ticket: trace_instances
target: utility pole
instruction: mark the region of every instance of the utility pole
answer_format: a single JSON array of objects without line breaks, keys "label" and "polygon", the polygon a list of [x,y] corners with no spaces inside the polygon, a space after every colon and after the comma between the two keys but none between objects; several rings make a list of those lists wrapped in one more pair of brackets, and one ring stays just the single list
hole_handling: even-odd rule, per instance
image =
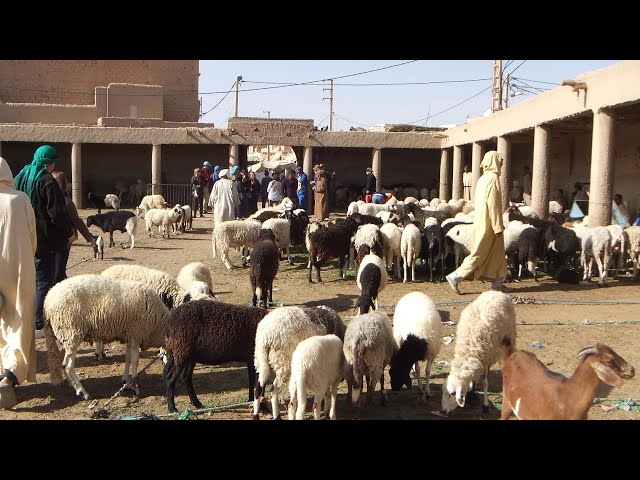
[{"label": "utility pole", "polygon": [[[268,144],[267,159],[268,162],[270,159],[270,144]],[[267,113],[269,119],[270,117],[270,111],[263,111],[263,113]]]},{"label": "utility pole", "polygon": [[325,99],[329,99],[330,100],[330,104],[329,125],[329,131],[333,131],[333,79],[330,79],[330,88],[323,88],[323,91],[329,90],[330,92],[330,97],[328,98],[324,97],[323,100]]},{"label": "utility pole", "polygon": [[507,73],[504,83],[503,94],[502,96],[503,100],[503,107],[504,109],[508,108],[509,88],[510,88],[509,81],[510,77]]},{"label": "utility pole", "polygon": [[238,117],[238,99],[239,89],[239,85],[242,80],[242,76],[238,75],[236,79],[236,83],[235,88],[236,86],[235,99],[235,117]]},{"label": "utility pole", "polygon": [[494,112],[502,109],[502,60],[494,60],[493,73],[492,103],[492,112]]}]

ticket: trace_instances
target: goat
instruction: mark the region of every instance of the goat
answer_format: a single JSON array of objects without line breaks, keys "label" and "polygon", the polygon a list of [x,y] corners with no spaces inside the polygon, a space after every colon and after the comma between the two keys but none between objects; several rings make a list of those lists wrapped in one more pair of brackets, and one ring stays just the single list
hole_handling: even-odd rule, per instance
[{"label": "goat", "polygon": [[532,353],[513,349],[509,338],[504,338],[501,343],[502,355],[503,390],[503,403],[501,419],[506,420],[514,413],[517,418],[524,420],[534,419],[549,420],[586,420],[601,380],[609,386],[622,386],[625,379],[633,378],[635,373],[634,368],[608,346],[600,343],[582,350],[578,354],[579,364],[570,379],[550,370]]}]

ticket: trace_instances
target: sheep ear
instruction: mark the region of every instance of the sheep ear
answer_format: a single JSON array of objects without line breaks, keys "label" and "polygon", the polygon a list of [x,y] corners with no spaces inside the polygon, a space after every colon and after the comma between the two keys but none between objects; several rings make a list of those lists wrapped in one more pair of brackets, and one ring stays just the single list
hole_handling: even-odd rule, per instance
[{"label": "sheep ear", "polygon": [[614,371],[600,362],[595,362],[592,367],[599,378],[603,382],[611,386],[620,387],[625,383],[623,379],[618,376]]},{"label": "sheep ear", "polygon": [[211,289],[209,289],[208,292],[211,296],[213,298],[217,298]]},{"label": "sheep ear", "polygon": [[459,407],[463,408],[465,404],[466,398],[461,389],[460,388],[456,390],[456,401]]},{"label": "sheep ear", "polygon": [[184,296],[183,303],[189,302],[191,299],[192,298],[190,293],[189,293]]}]

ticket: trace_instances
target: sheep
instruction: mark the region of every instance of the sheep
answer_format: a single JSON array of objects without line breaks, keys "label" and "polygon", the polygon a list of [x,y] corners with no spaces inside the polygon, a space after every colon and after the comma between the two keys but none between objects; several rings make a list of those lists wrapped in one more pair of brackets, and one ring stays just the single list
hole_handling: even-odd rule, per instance
[{"label": "sheep", "polygon": [[202,404],[197,397],[192,380],[195,364],[218,365],[230,362],[246,362],[249,382],[249,401],[253,401],[256,375],[253,359],[257,326],[267,313],[265,309],[232,304],[215,301],[199,300],[183,304],[171,311],[165,335],[166,359],[164,370],[167,381],[167,404],[169,412],[176,412],[175,401],[175,383],[182,373],[191,404],[196,408],[202,408]]},{"label": "sheep", "polygon": [[[272,231],[275,239],[276,244],[278,249],[286,250],[287,258],[289,265],[293,265],[290,252],[291,234],[291,226],[290,221],[282,218],[271,218],[262,223],[262,229],[268,229]],[[278,261],[280,258],[280,254],[278,254]]]},{"label": "sheep", "polygon": [[165,238],[165,233],[168,239],[169,238],[172,224],[176,223],[182,215],[182,211],[178,206],[171,209],[151,209],[146,212],[145,217],[146,231],[150,238],[153,236],[152,229],[153,225],[158,227],[158,233],[162,232],[162,238]]},{"label": "sheep", "polygon": [[[624,229],[619,225],[609,225],[605,227],[610,233],[612,238],[611,245],[611,254],[610,258],[613,262],[614,255],[617,255],[618,259],[615,270],[614,277],[618,275],[620,269],[624,268],[624,259],[626,254],[627,244],[626,236],[624,233]],[[605,268],[609,269],[609,265],[605,265]]]},{"label": "sheep", "polygon": [[350,203],[347,209],[347,216],[351,216],[354,213],[359,213],[358,205],[356,201]]},{"label": "sheep", "polygon": [[587,234],[583,239],[582,244],[581,263],[584,270],[583,281],[587,282],[591,282],[592,270],[594,259],[597,264],[599,272],[599,277],[598,286],[604,286],[607,276],[607,268],[611,252],[611,234],[606,227],[595,227],[589,229]]},{"label": "sheep", "polygon": [[143,213],[146,215],[147,212],[152,209],[163,209],[168,207],[168,203],[167,203],[162,195],[146,195],[141,199],[139,206],[135,208],[135,213],[137,216]]},{"label": "sheep", "polygon": [[100,214],[102,209],[112,208],[117,211],[120,209],[120,200],[117,195],[113,194],[108,194],[104,196],[97,195],[91,192],[89,192],[87,197],[89,201],[98,211],[98,214]]},{"label": "sheep", "polygon": [[99,236],[95,236],[96,240],[96,245],[93,247],[94,251],[94,257],[97,261],[99,255],[101,260],[105,259],[104,258],[104,242],[102,236],[98,235]]},{"label": "sheep", "polygon": [[279,392],[290,376],[292,354],[299,342],[309,337],[316,335],[335,334],[342,340],[345,335],[345,326],[342,320],[334,310],[328,307],[305,308],[294,306],[288,306],[275,309],[267,314],[259,324],[255,336],[255,352],[254,359],[257,376],[256,393],[254,403],[253,418],[258,420],[258,412],[260,404],[260,398],[263,393],[267,383],[272,383],[271,397],[273,418],[277,420],[280,416],[278,404]]},{"label": "sheep", "polygon": [[269,303],[273,303],[272,293],[273,291],[273,281],[279,269],[279,251],[276,242],[276,238],[272,230],[268,229],[261,229],[250,259],[250,281],[253,295],[252,302],[254,308],[259,298],[259,306],[268,308]]},{"label": "sheep", "polygon": [[518,240],[517,248],[518,252],[518,280],[521,280],[523,266],[526,261],[528,271],[532,273],[536,282],[538,281],[537,274],[539,255],[539,247],[541,235],[541,231],[536,228],[525,228],[522,231]]},{"label": "sheep", "polygon": [[359,264],[364,256],[371,253],[382,257],[383,253],[382,249],[383,245],[383,242],[379,227],[373,224],[366,224],[359,227],[355,234],[353,242],[356,255],[356,262]]},{"label": "sheep", "polygon": [[640,226],[629,226],[624,231],[625,235],[628,239],[628,245],[629,255],[632,260],[633,264],[633,272],[632,277],[636,280],[638,272],[640,261]]},{"label": "sheep", "polygon": [[329,395],[331,399],[329,417],[332,421],[336,419],[335,411],[338,386],[343,379],[344,371],[344,357],[342,340],[334,334],[313,336],[299,342],[293,353],[291,363],[291,376],[289,386],[290,400],[288,408],[288,420],[303,420],[306,407],[307,392],[312,390],[315,394],[313,408],[313,413],[316,420],[320,420],[320,405],[323,399],[326,412]]},{"label": "sheep", "polygon": [[458,268],[465,256],[469,255],[472,247],[473,224],[468,224],[462,223],[460,224],[448,224],[446,227],[453,225],[450,229],[444,228],[445,234],[445,259],[453,249],[455,257],[455,267]]},{"label": "sheep", "polygon": [[518,221],[512,221],[507,224],[503,232],[504,238],[505,254],[508,259],[515,258],[519,248],[519,239],[523,232],[529,229],[535,230],[535,227]]},{"label": "sheep", "polygon": [[227,269],[233,269],[228,257],[228,251],[230,247],[243,248],[242,257],[242,267],[246,266],[247,261],[246,256],[246,249],[251,248],[258,238],[259,232],[261,228],[261,223],[256,220],[232,220],[216,224],[212,233],[212,246],[213,258],[215,258],[219,250],[221,260]]},{"label": "sheep", "polygon": [[104,214],[88,215],[86,223],[89,228],[93,225],[99,227],[105,233],[109,232],[109,247],[116,246],[113,237],[113,231],[119,231],[122,233],[127,232],[130,238],[130,249],[133,249],[135,244],[135,230],[137,226],[138,218],[133,212],[127,211],[111,211]]},{"label": "sheep", "polygon": [[396,225],[388,223],[380,227],[380,232],[383,242],[383,257],[386,262],[386,268],[389,269],[389,261],[391,260],[395,267],[396,275],[399,281],[401,278],[400,268],[401,250],[401,244],[402,230]]},{"label": "sheep", "polygon": [[215,298],[213,291],[213,284],[210,270],[203,262],[192,262],[182,267],[176,279],[179,286],[185,291],[191,294],[192,299],[199,293]]},{"label": "sheep", "polygon": [[[406,294],[398,301],[394,312],[393,333],[397,349],[390,362],[389,376],[392,390],[399,390],[404,385],[411,389],[410,369],[413,364],[413,372],[418,382],[418,388],[422,395],[423,403],[427,396],[431,396],[430,385],[430,374],[433,363],[441,348],[441,318],[433,300],[424,293],[415,291]],[[427,361],[425,373],[426,377],[425,387],[423,391],[420,375],[420,361]]]},{"label": "sheep", "polygon": [[358,212],[362,215],[375,216],[378,212],[385,211],[395,212],[397,208],[396,205],[382,204],[366,203],[358,206]]},{"label": "sheep", "polygon": [[420,195],[421,200],[423,199],[427,199],[429,196],[429,188],[425,187],[421,188],[419,193]]},{"label": "sheep", "polygon": [[561,214],[565,211],[564,210],[563,206],[558,202],[554,200],[550,200],[548,206],[550,214],[551,213]]},{"label": "sheep", "polygon": [[543,232],[543,258],[547,266],[547,257],[550,253],[555,267],[557,268],[568,263],[575,255],[577,250],[580,249],[580,242],[575,231],[571,229],[553,223]]},{"label": "sheep", "polygon": [[[75,359],[79,345],[87,339],[102,342],[120,341],[126,344],[126,349],[123,381],[139,395],[137,376],[139,349],[145,350],[151,347],[162,347],[164,344],[163,333],[169,318],[169,311],[152,288],[139,282],[114,280],[101,275],[85,274],[71,277],[58,283],[49,290],[44,302],[45,336],[48,353],[50,378],[53,385],[59,385],[62,381],[63,370],[70,384],[77,394],[86,400],[90,398],[77,376],[75,372]],[[133,372],[129,377],[129,366]]]},{"label": "sheep", "polygon": [[297,209],[293,211],[285,210],[285,217],[290,221],[290,244],[294,246],[300,246],[305,244],[305,237],[307,226],[309,225],[310,221],[309,217],[306,211],[302,209]]},{"label": "sheep", "polygon": [[191,207],[188,205],[181,205],[180,207],[182,211],[182,219],[180,223],[180,228],[183,233],[186,231],[191,231],[193,223],[193,215]]},{"label": "sheep", "polygon": [[404,187],[403,192],[406,202],[406,198],[413,198],[416,203],[417,201],[417,197],[421,196],[420,195],[418,190],[414,187]]},{"label": "sheep", "polygon": [[266,207],[257,211],[253,214],[248,217],[249,219],[253,219],[258,221],[262,223],[263,222],[270,218],[275,218],[279,217],[287,210],[292,210],[294,205],[290,198],[285,197],[279,204],[271,207]]},{"label": "sheep", "polygon": [[383,212],[379,212],[375,215],[382,220],[382,224],[391,223],[397,224],[399,220],[399,216],[395,213],[384,211]]},{"label": "sheep", "polygon": [[421,231],[413,224],[409,224],[403,230],[401,238],[401,254],[403,261],[404,274],[403,283],[407,283],[407,268],[410,267],[411,269],[412,282],[415,282],[415,262],[420,254],[422,243]]},{"label": "sheep", "polygon": [[345,264],[345,259],[349,252],[352,237],[361,223],[361,219],[360,214],[355,213],[342,222],[319,229],[309,234],[310,245],[309,252],[309,265],[308,282],[313,283],[311,279],[313,266],[315,266],[317,275],[317,281],[321,284],[320,270],[320,266],[325,262],[335,258],[339,258],[342,278],[346,277]]},{"label": "sheep", "polygon": [[378,303],[378,295],[388,285],[388,277],[385,266],[380,256],[373,254],[369,254],[364,256],[360,264],[356,279],[357,286],[361,291],[361,295],[356,304],[356,308],[359,314],[368,312],[370,307],[379,308]]},{"label": "sheep", "polygon": [[367,382],[367,392],[366,405],[371,405],[374,391],[379,378],[381,386],[382,404],[386,404],[386,393],[384,389],[384,369],[389,363],[395,352],[396,347],[392,329],[387,313],[376,311],[354,317],[347,327],[344,338],[345,376],[348,388],[347,401],[350,406],[354,405],[358,406],[358,402],[363,385],[363,375]]},{"label": "sheep", "polygon": [[181,287],[178,281],[165,272],[138,265],[115,265],[104,270],[100,275],[104,277],[116,280],[129,280],[141,282],[151,287],[161,299],[167,308],[171,309],[185,302],[189,301],[187,294]]},{"label": "sheep", "polygon": [[500,291],[485,291],[475,300],[462,311],[457,327],[454,357],[451,363],[451,369],[442,391],[442,411],[447,414],[452,412],[457,406],[464,407],[467,393],[483,376],[483,386],[484,394],[483,413],[488,412],[488,375],[490,367],[500,358],[500,342],[506,337],[515,347],[516,335],[516,317],[514,305],[509,297]]},{"label": "sheep", "polygon": [[441,281],[444,281],[444,265],[445,239],[444,230],[439,225],[430,224],[426,225],[422,233],[420,257],[423,261],[424,264],[428,258],[429,277],[431,282],[433,282],[433,270],[438,260],[441,262]]},{"label": "sheep", "polygon": [[503,386],[501,420],[508,420],[512,413],[520,420],[587,420],[589,410],[592,406],[601,381],[610,386],[622,387],[625,380],[633,378],[635,374],[635,368],[608,346],[600,343],[582,350],[577,355],[579,362],[572,376],[568,378],[547,368],[533,353],[514,349],[507,338],[502,343],[502,364]]},{"label": "sheep", "polygon": [[136,184],[131,185],[129,188],[129,200],[132,205],[140,204],[147,191],[147,183],[141,179],[137,179]]}]

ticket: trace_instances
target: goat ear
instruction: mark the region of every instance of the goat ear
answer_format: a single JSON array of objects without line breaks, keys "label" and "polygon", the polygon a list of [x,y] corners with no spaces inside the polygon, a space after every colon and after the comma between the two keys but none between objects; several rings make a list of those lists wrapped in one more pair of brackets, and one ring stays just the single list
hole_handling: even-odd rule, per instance
[{"label": "goat ear", "polygon": [[607,384],[611,386],[620,387],[625,383],[623,379],[618,376],[614,371],[600,362],[594,362],[592,367],[600,380]]}]

